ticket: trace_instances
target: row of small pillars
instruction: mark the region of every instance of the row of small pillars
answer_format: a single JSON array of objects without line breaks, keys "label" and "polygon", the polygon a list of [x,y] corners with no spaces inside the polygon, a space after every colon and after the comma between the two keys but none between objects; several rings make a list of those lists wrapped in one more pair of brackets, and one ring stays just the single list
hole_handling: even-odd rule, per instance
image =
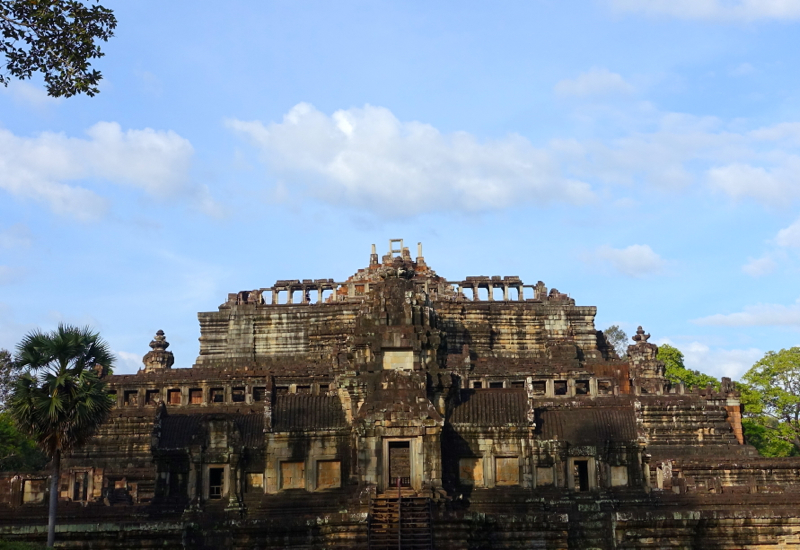
[{"label": "row of small pillars", "polygon": [[502,301],[510,301],[509,292],[510,289],[516,289],[518,294],[517,301],[525,301],[524,288],[529,288],[533,289],[533,299],[545,299],[547,296],[547,289],[543,284],[531,285],[525,285],[516,277],[507,277],[501,280],[499,276],[490,278],[473,279],[467,278],[466,281],[449,283],[457,286],[457,293],[463,294],[464,289],[471,289],[473,293],[473,301],[482,301],[480,298],[479,289],[487,289],[488,301],[495,301],[494,292],[495,288],[502,288],[503,294]]}]

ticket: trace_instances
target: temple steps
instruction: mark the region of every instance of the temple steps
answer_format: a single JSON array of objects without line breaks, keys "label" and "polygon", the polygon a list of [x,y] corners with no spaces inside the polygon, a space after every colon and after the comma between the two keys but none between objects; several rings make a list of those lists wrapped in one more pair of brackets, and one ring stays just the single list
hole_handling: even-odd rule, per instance
[{"label": "temple steps", "polygon": [[369,523],[369,550],[432,550],[432,533],[430,499],[423,497],[399,497],[379,496],[373,499],[370,506]]}]

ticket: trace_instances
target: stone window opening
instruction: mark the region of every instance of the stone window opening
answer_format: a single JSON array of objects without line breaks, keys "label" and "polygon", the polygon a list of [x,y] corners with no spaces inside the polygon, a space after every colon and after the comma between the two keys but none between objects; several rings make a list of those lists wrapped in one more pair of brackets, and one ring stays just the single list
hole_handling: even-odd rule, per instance
[{"label": "stone window opening", "polygon": [[487,287],[479,287],[477,291],[477,296],[475,301],[488,301],[489,297],[489,292]]},{"label": "stone window opening", "polygon": [[520,389],[524,389],[525,387],[525,381],[519,380],[517,381],[512,381],[511,383],[511,387],[513,388]]},{"label": "stone window opening", "polygon": [[324,289],[322,292],[322,297],[321,302],[327,302],[333,294],[333,290],[329,289]]},{"label": "stone window opening", "polygon": [[530,299],[535,299],[534,290],[532,287],[525,287],[524,285],[523,290],[523,299],[527,300]]},{"label": "stone window opening", "polygon": [[481,389],[483,388],[483,384],[482,381],[478,381],[473,381],[472,384],[472,388],[475,389]]},{"label": "stone window opening", "polygon": [[307,395],[312,393],[310,385],[297,385],[296,388],[295,393],[298,394],[302,394]]},{"label": "stone window opening", "polygon": [[532,394],[538,396],[542,396],[546,395],[546,381],[543,380],[539,381],[532,381]]},{"label": "stone window opening", "polygon": [[210,403],[224,403],[224,388],[212,388],[210,391]]},{"label": "stone window opening", "polygon": [[213,467],[208,469],[209,475],[209,499],[221,499],[223,495],[224,481],[224,468],[220,467]]},{"label": "stone window opening", "polygon": [[317,465],[316,480],[316,489],[321,490],[339,488],[341,485],[341,462],[338,460],[320,460],[315,464]]},{"label": "stone window opening", "polygon": [[277,303],[280,304],[287,304],[288,302],[288,291],[284,290],[278,290],[277,292],[276,290],[277,298]]},{"label": "stone window opening", "polygon": [[613,384],[611,380],[598,380],[597,384],[598,388],[598,395],[613,395]]},{"label": "stone window opening", "polygon": [[232,390],[232,401],[236,403],[245,402],[245,387],[234,387]]},{"label": "stone window opening", "polygon": [[327,393],[330,389],[330,384],[324,383],[326,384],[319,384],[319,394],[323,395]]},{"label": "stone window opening", "polygon": [[275,392],[277,396],[285,395],[289,394],[289,386],[276,386],[275,388]]},{"label": "stone window opening", "polygon": [[146,390],[145,403],[147,405],[154,405],[157,403],[158,397],[160,390]]},{"label": "stone window opening", "polygon": [[573,475],[574,487],[576,491],[584,492],[590,490],[589,477],[589,469],[588,460],[573,460]]},{"label": "stone window opening", "polygon": [[519,485],[519,461],[518,457],[515,456],[511,457],[495,457],[495,485],[502,486]]},{"label": "stone window opening", "polygon": [[202,404],[203,398],[202,389],[197,388],[189,390],[189,400],[190,404]]},{"label": "stone window opening", "polygon": [[118,405],[117,404],[117,391],[115,390],[113,390],[109,392],[109,395],[114,402],[114,406]]},{"label": "stone window opening", "polygon": [[253,393],[253,402],[262,402],[265,400],[266,392],[266,387],[254,387],[252,391]]},{"label": "stone window opening", "polygon": [[482,487],[484,484],[483,458],[479,457],[465,457],[459,459],[459,478],[462,485],[477,487]]},{"label": "stone window opening", "polygon": [[264,473],[246,473],[246,490],[249,492],[263,492],[264,480]]},{"label": "stone window opening", "polygon": [[138,406],[138,390],[129,390],[124,392],[124,406]]},{"label": "stone window opening", "polygon": [[89,477],[88,472],[82,471],[84,472],[75,472],[74,477],[72,501],[86,502],[88,495],[88,485]]},{"label": "stone window opening", "polygon": [[568,385],[566,380],[554,380],[554,394],[558,396],[563,396],[568,394]]},{"label": "stone window opening", "polygon": [[489,388],[492,389],[500,389],[504,387],[504,382],[502,381],[490,381],[489,384]]},{"label": "stone window opening", "polygon": [[292,489],[305,489],[305,463],[301,461],[287,461],[280,463],[281,485],[281,489],[285,490]]},{"label": "stone window opening", "polygon": [[492,290],[492,297],[493,301],[504,301],[504,288],[501,286],[494,286]]},{"label": "stone window opening", "polygon": [[302,291],[298,289],[295,289],[290,291],[290,296],[291,298],[290,303],[295,304],[301,303],[302,299]]},{"label": "stone window opening", "polygon": [[169,389],[168,392],[168,404],[173,405],[181,405],[181,393],[180,389]]},{"label": "stone window opening", "polygon": [[590,387],[589,380],[583,379],[575,381],[575,395],[588,395],[590,392]]}]

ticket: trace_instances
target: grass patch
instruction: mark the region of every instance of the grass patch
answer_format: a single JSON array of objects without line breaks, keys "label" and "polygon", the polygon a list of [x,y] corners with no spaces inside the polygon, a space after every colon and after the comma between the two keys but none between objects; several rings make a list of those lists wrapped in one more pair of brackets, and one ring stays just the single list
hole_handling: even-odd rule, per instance
[{"label": "grass patch", "polygon": [[6,541],[0,540],[0,550],[46,550],[46,545],[42,545],[38,544],[23,542],[11,541]]}]

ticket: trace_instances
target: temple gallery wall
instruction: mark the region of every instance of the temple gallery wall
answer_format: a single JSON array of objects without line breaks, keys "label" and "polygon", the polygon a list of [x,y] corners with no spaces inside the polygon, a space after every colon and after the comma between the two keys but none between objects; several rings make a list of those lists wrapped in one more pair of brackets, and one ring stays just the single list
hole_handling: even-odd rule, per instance
[{"label": "temple gallery wall", "polygon": [[[743,440],[739,394],[727,378],[719,391],[669,384],[647,333],[640,327],[622,358],[594,325],[596,310],[541,282],[527,284],[517,276],[479,276],[447,281],[428,266],[419,245],[415,258],[401,240],[391,240],[387,253],[379,258],[374,245],[367,266],[345,280],[279,280],[273,286],[229,294],[216,311],[200,313],[200,353],[191,367],[171,353],[165,332],[156,332],[139,373],[106,377],[117,402],[110,419],[90,442],[65,458],[59,488],[58,543],[68,548],[425,548],[654,549],[658,548],[749,549],[800,548],[800,459],[763,459]],[[48,473],[1,472],[0,477],[0,538],[41,542],[46,534]]]}]

